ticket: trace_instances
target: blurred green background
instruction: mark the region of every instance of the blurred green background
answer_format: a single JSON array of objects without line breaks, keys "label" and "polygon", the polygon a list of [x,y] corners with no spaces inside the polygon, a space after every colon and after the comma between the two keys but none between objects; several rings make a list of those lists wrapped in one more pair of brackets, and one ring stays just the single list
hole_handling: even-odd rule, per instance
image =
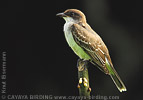
[{"label": "blurred green background", "polygon": [[1,3],[0,10],[1,16],[0,20],[1,28],[0,32],[1,34],[0,45],[1,55],[3,51],[7,51],[7,94],[41,94],[73,96],[78,96],[78,92],[77,85],[78,84],[76,63],[78,58],[68,46],[65,40],[63,30],[64,20],[57,17],[56,18],[56,14],[70,8],[78,9],[84,12],[87,18],[87,21],[91,26],[102,38],[109,49],[113,64],[121,78],[125,84],[127,88],[127,92],[120,93],[109,76],[106,75],[99,70],[91,64],[89,64],[89,69],[90,85],[92,89],[91,95],[116,96],[120,96],[120,100],[124,100],[128,99],[133,100],[138,100],[142,98],[143,86],[143,73],[142,75],[143,67],[143,27],[143,13],[142,15],[143,7],[141,1],[134,1],[96,0],[64,0],[42,1],[24,1],[20,0],[18,1],[5,1]]}]

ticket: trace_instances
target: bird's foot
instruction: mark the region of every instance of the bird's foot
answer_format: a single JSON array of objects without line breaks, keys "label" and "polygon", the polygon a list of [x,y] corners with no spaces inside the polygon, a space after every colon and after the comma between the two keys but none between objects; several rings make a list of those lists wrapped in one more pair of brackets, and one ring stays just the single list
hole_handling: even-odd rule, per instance
[{"label": "bird's foot", "polygon": [[85,69],[86,66],[87,68],[88,60],[80,59],[78,59],[77,64],[78,69],[82,71],[83,70]]}]

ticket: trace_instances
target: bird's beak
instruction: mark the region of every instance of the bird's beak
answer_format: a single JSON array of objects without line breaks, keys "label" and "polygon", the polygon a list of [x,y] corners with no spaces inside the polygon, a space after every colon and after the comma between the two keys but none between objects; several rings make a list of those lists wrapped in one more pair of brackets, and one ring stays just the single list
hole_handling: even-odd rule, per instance
[{"label": "bird's beak", "polygon": [[57,14],[55,15],[57,16],[62,17],[66,17],[68,16],[63,13],[59,13]]}]

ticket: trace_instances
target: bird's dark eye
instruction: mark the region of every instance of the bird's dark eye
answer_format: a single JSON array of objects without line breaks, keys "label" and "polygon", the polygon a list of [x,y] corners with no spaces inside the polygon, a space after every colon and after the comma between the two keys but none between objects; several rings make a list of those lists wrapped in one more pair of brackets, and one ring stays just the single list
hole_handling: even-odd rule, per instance
[{"label": "bird's dark eye", "polygon": [[74,13],[72,11],[70,15],[73,16],[76,14]]},{"label": "bird's dark eye", "polygon": [[69,16],[74,17],[75,15],[75,13],[73,12],[66,12],[65,14]]},{"label": "bird's dark eye", "polygon": [[66,15],[77,19],[78,18],[80,18],[79,14],[78,14],[74,12],[70,11],[71,12],[65,12]]}]

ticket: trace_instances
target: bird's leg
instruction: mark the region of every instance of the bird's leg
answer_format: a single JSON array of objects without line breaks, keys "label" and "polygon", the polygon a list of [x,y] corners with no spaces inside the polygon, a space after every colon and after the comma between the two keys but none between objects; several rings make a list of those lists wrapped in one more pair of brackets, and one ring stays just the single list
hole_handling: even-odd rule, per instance
[{"label": "bird's leg", "polygon": [[[82,70],[86,69],[84,68],[88,66],[85,65],[87,65],[89,61],[87,60],[82,59],[78,59],[77,62],[77,66],[79,70],[79,65],[81,70],[82,67]],[[84,65],[83,66],[83,64],[84,64]]]},{"label": "bird's leg", "polygon": [[80,64],[81,59],[78,59],[77,62],[77,67],[79,67],[79,62]]}]

